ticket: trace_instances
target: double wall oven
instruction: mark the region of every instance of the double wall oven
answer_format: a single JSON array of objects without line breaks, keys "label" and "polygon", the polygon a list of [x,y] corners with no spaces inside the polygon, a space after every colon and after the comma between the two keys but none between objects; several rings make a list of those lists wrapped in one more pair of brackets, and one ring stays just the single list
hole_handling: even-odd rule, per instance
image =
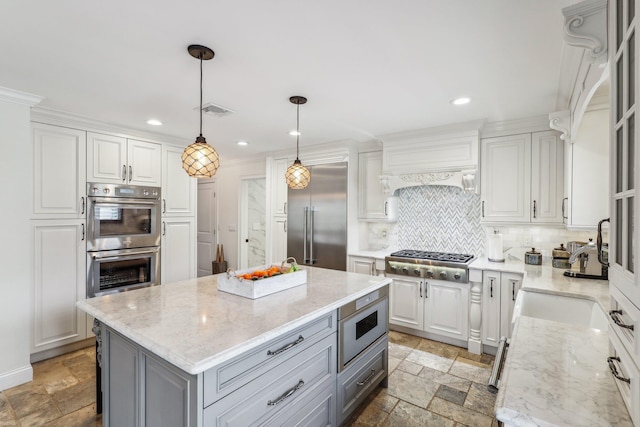
[{"label": "double wall oven", "polygon": [[161,214],[160,203],[160,187],[154,187],[87,183],[88,214],[87,223],[87,298],[160,284],[160,218]]}]

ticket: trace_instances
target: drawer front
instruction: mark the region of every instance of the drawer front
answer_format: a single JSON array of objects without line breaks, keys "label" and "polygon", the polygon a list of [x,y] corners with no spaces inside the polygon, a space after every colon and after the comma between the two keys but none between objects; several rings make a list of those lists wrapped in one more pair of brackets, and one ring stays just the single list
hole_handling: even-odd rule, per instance
[{"label": "drawer front", "polygon": [[283,336],[268,342],[247,353],[221,365],[210,369],[205,372],[203,381],[204,393],[204,407],[209,405],[272,369],[276,365],[314,344],[326,336],[335,332],[337,327],[337,317],[335,311],[314,321]]},{"label": "drawer front", "polygon": [[624,346],[616,334],[609,334],[610,344],[610,354],[617,359],[609,362],[615,369],[620,378],[613,378],[622,396],[628,411],[635,425],[640,425],[640,372],[625,349]]},{"label": "drawer front", "polygon": [[308,393],[297,402],[282,410],[266,422],[265,426],[294,426],[317,427],[336,426],[336,400],[334,383],[330,382],[320,393]]},{"label": "drawer front", "polygon": [[634,360],[636,366],[640,368],[640,310],[623,294],[614,286],[610,286],[611,300],[611,309],[609,313],[609,324],[624,346],[626,350]]},{"label": "drawer front", "polygon": [[338,375],[338,423],[340,424],[365,400],[368,395],[388,374],[388,337],[386,336],[364,354],[360,355],[352,365]]},{"label": "drawer front", "polygon": [[204,422],[206,426],[244,427],[257,424],[262,424],[278,412],[298,403],[302,399],[320,391],[328,384],[335,382],[337,367],[337,354],[336,350],[337,338],[336,334],[332,334],[275,367],[249,383],[205,409],[204,414]]}]

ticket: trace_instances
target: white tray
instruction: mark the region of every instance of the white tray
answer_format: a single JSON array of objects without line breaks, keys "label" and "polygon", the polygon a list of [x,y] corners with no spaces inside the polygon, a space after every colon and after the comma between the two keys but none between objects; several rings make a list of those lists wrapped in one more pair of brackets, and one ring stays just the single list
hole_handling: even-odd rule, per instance
[{"label": "white tray", "polygon": [[307,280],[307,271],[302,269],[298,271],[260,279],[258,280],[247,280],[235,276],[251,272],[257,270],[266,270],[271,266],[260,266],[238,271],[229,272],[217,276],[217,286],[218,290],[252,299],[255,299],[278,292],[298,286],[306,284]]}]

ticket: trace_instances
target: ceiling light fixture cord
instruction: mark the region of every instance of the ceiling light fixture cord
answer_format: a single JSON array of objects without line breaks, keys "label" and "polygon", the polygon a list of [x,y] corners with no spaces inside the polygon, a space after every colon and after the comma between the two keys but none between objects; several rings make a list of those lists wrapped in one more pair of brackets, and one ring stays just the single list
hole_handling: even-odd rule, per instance
[{"label": "ceiling light fixture cord", "polygon": [[300,136],[299,127],[299,112],[300,104],[298,101],[297,106],[297,119],[296,138],[296,159],[299,160],[299,134]]},{"label": "ceiling light fixture cord", "polygon": [[202,137],[202,116],[203,94],[203,52],[200,52],[199,56],[200,62],[200,137]]}]

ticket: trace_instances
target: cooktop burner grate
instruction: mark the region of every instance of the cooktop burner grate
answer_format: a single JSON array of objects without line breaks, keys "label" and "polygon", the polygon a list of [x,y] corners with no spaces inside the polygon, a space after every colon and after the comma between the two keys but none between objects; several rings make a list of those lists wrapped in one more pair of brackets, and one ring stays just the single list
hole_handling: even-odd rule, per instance
[{"label": "cooktop burner grate", "polygon": [[465,264],[474,258],[474,255],[452,253],[436,252],[406,249],[389,254],[393,257],[400,257],[416,259],[430,260],[460,263]]}]

